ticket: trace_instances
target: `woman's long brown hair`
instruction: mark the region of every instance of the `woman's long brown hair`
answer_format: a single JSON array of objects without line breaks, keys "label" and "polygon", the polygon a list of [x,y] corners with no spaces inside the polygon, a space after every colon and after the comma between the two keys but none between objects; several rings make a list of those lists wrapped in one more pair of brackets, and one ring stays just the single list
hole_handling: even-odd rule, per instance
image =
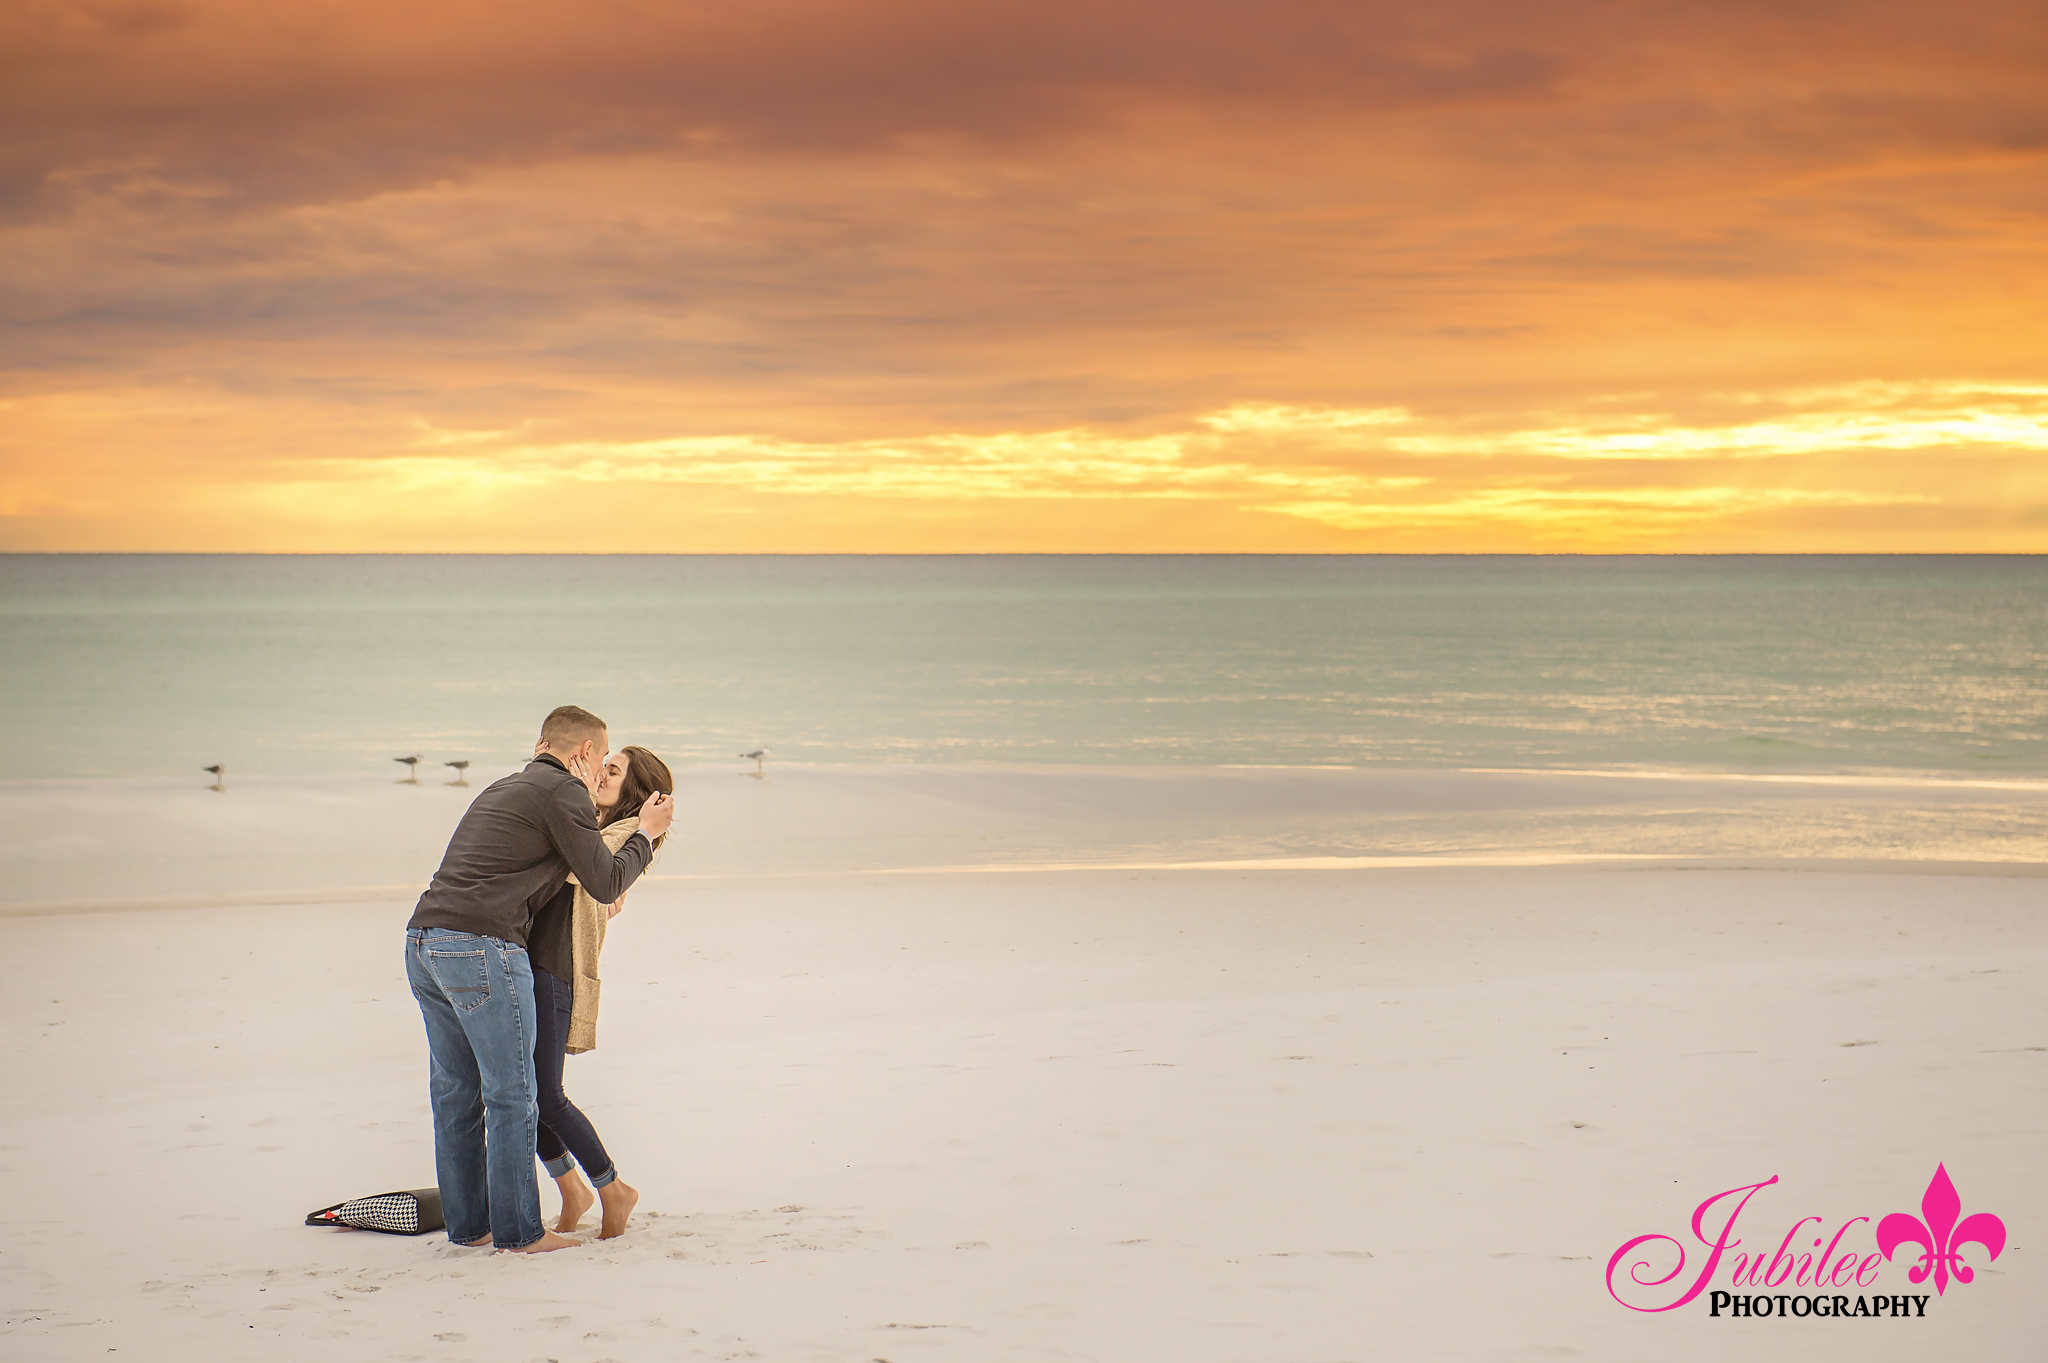
[{"label": "woman's long brown hair", "polygon": [[[619,750],[626,759],[626,772],[622,779],[619,796],[606,817],[606,825],[637,817],[648,798],[655,793],[674,795],[674,781],[670,770],[660,758],[644,747],[632,745]],[[666,833],[652,841],[657,850],[666,837]]]}]

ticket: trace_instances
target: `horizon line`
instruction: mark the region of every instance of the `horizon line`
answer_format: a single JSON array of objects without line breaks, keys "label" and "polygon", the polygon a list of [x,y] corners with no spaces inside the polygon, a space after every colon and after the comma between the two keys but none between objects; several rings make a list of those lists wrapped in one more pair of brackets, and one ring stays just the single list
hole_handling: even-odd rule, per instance
[{"label": "horizon line", "polygon": [[1020,550],[1000,551],[686,551],[568,551],[564,550],[448,551],[349,550],[299,551],[277,550],[210,550],[0,549],[0,557],[395,557],[482,558],[534,557],[649,558],[1170,558],[1590,558],[1617,559],[1646,558],[1839,558],[2045,558],[2048,550],[1896,550],[1874,551],[1812,550],[1755,551],[1447,551],[1425,552],[1371,551],[1243,551],[1221,550],[1135,551]]}]

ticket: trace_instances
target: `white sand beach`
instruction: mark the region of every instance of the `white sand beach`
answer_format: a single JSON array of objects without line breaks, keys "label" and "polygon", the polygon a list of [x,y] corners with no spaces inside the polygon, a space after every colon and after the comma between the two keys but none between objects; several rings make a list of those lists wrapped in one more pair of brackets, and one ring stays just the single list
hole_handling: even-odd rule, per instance
[{"label": "white sand beach", "polygon": [[[1858,846],[1846,828],[1939,827],[1948,811],[2010,813],[2013,848],[2042,836],[2041,791],[1459,774],[873,770],[684,778],[676,841],[612,927],[600,1050],[569,1061],[569,1083],[643,1197],[626,1237],[534,1259],[298,1223],[341,1197],[432,1183],[423,1042],[398,951],[407,904],[471,791],[364,781],[235,782],[223,796],[166,782],[15,783],[0,792],[1,935],[24,978],[5,997],[5,1161],[17,1223],[0,1248],[0,1351],[15,1359],[597,1360],[1208,1360],[2037,1358],[2048,1280],[2034,1250],[2048,1207],[2040,1156],[2048,1114],[2048,884],[2040,858],[1945,860],[1906,841]],[[1937,1163],[2011,1234],[2002,1256],[1907,1320],[1746,1320],[1624,1310],[1603,1281],[1615,1248],[1648,1231],[1685,1237],[1692,1208],[1716,1192],[1778,1176],[1744,1212],[1745,1243],[1774,1247],[1796,1221],[1914,1212]],[[1608,861],[1589,827],[1671,829],[1712,801],[1714,836],[1771,822],[1808,829],[1809,845],[1682,859],[1655,837]],[[1882,1266],[1869,1292],[1912,1293],[1902,1263]],[[1454,828],[1495,832],[1424,846]]]}]

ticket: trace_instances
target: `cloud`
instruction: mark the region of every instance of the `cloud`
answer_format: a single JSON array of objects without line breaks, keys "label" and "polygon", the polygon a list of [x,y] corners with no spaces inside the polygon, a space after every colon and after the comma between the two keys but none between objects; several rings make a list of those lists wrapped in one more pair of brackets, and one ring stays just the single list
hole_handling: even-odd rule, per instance
[{"label": "cloud", "polygon": [[[630,489],[682,525],[797,513],[823,542],[1216,547],[1360,547],[1413,528],[1420,544],[1561,544],[1822,532],[1820,543],[2041,544],[2037,383],[2048,354],[2048,37],[2024,7],[1990,4],[1614,3],[1060,0],[528,4],[22,0],[0,18],[0,395],[14,421],[0,454],[4,544],[166,545],[209,509],[234,509],[204,544],[382,544],[375,498],[398,495],[476,544],[552,534],[545,499]],[[1954,490],[1913,469],[1961,457],[1975,471]]]},{"label": "cloud", "polygon": [[4,176],[14,201],[59,204],[86,186],[141,194],[170,185],[231,200],[332,201],[500,167],[601,155],[660,153],[712,158],[875,151],[930,137],[1008,146],[1103,134],[1148,109],[1196,110],[1218,121],[1366,121],[1383,133],[1414,116],[1475,111],[1495,117],[1445,131],[1488,136],[1521,161],[1700,168],[1925,146],[2039,149],[2048,138],[2041,30],[2013,6],[1528,3],[1524,0],[1447,0],[1425,7],[1388,0],[1088,0],[863,0],[750,0],[746,3],[535,5],[493,0],[312,0],[283,9],[249,0],[84,5],[26,0],[8,7],[0,37],[0,116],[9,124]]},{"label": "cloud", "polygon": [[1195,0],[1169,7],[1129,0],[995,0],[970,7],[930,0],[878,0],[856,5],[787,0],[716,4],[306,3],[285,9],[238,0],[182,5],[78,6],[51,1],[9,7],[0,77],[12,131],[7,176],[17,196],[80,177],[136,175],[209,185],[230,196],[362,194],[489,166],[618,153],[846,152],[936,135],[1008,144],[1086,132],[1146,104],[1404,109],[1544,97],[1560,75],[1563,59],[1525,45],[1532,27],[1499,0],[1457,0],[1432,16],[1401,5],[1282,0],[1259,6]]},{"label": "cloud", "polygon": [[[1189,549],[1159,512],[1270,548],[1291,543],[1287,525],[1314,527],[1317,547],[1661,549],[1772,544],[1786,516],[1829,514],[1868,533],[1901,511],[1941,518],[1941,532],[1999,536],[2027,531],[2000,503],[2040,507],[2048,482],[2048,387],[1933,384],[1724,395],[1730,417],[1715,425],[1652,424],[1635,402],[1629,416],[1596,418],[1656,427],[1663,445],[1622,451],[1603,445],[1582,411],[1435,415],[1400,409],[1231,408],[1203,415],[1181,429],[1140,436],[1088,428],[809,442],[753,435],[635,441],[535,440],[533,431],[446,428],[423,424],[387,435],[376,457],[343,456],[290,442],[263,461],[210,469],[198,448],[172,487],[147,485],[81,494],[75,476],[0,503],[0,517],[27,519],[141,514],[180,501],[303,547],[327,547],[335,535],[457,533],[488,550],[516,549],[553,507],[551,535],[580,522],[560,508],[602,508],[611,547],[654,551],[687,546],[817,549],[815,515],[857,525],[869,548],[961,550],[986,541],[994,525],[1032,526],[1062,549],[1091,548],[1101,525],[1119,525],[1127,548]],[[2001,404],[2006,425],[1952,421],[1973,399]],[[219,428],[203,424],[193,444],[215,445]],[[735,541],[730,518],[758,518]],[[1088,530],[1068,540],[1077,507]]]}]

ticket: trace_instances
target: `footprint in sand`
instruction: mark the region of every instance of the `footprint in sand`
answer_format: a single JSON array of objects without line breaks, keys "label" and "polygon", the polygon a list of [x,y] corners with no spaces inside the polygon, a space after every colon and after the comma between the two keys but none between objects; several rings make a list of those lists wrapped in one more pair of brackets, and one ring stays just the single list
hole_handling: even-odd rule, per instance
[{"label": "footprint in sand", "polygon": [[[700,1257],[717,1262],[728,1258],[754,1260],[767,1251],[844,1251],[857,1240],[875,1236],[847,1223],[860,1208],[840,1212],[806,1211],[803,1207],[791,1204],[776,1208],[772,1213],[754,1211],[726,1214],[695,1213],[685,1216],[649,1216],[648,1238],[627,1237],[637,1242],[630,1248],[621,1241],[620,1246],[628,1254],[609,1258],[657,1254],[672,1259]],[[775,1217],[776,1230],[767,1232],[761,1223]],[[691,1241],[687,1247],[675,1243],[680,1240]]]}]

